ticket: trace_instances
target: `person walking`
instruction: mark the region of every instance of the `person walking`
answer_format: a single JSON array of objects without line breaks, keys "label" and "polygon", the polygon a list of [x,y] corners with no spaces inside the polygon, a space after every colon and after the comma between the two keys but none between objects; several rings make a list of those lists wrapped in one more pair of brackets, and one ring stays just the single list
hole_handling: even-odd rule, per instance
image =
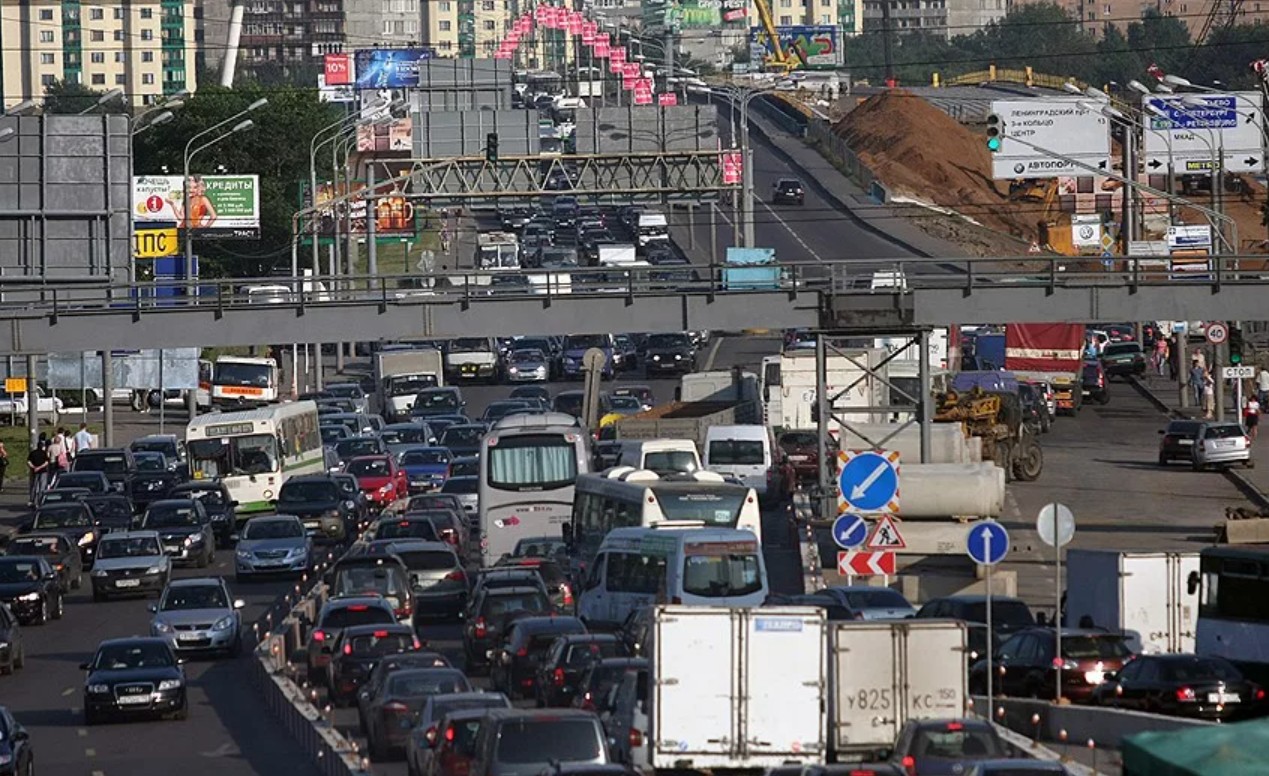
[{"label": "person walking", "polygon": [[0,442],[0,493],[3,489],[5,476],[9,462],[7,451],[3,442]]},{"label": "person walking", "polygon": [[1154,365],[1157,375],[1162,376],[1166,367],[1169,362],[1169,348],[1167,340],[1162,338],[1157,338],[1154,343]]},{"label": "person walking", "polygon": [[1210,372],[1204,371],[1203,398],[1204,418],[1210,420],[1215,418],[1215,381]]},{"label": "person walking", "polygon": [[1206,380],[1206,370],[1194,359],[1191,364],[1189,372],[1188,383],[1190,388],[1194,406],[1197,408],[1202,408],[1203,391]]},{"label": "person walking", "polygon": [[1269,403],[1269,369],[1261,365],[1256,378],[1256,384],[1258,399],[1262,406]]},{"label": "person walking", "polygon": [[1261,412],[1261,405],[1258,399],[1255,395],[1250,395],[1247,400],[1243,411],[1244,419],[1244,423],[1249,439],[1254,442],[1256,438],[1260,412]]},{"label": "person walking", "polygon": [[63,463],[66,458],[66,453],[64,437],[60,431],[55,431],[47,447],[47,453],[49,460],[48,470],[50,479],[63,470]]},{"label": "person walking", "polygon": [[35,507],[47,486],[49,459],[47,451],[47,439],[41,438],[28,454],[27,461],[29,473],[29,506]]},{"label": "person walking", "polygon": [[94,437],[88,430],[86,423],[82,423],[73,438],[73,442],[74,452],[76,455],[81,451],[92,449],[94,446]]}]

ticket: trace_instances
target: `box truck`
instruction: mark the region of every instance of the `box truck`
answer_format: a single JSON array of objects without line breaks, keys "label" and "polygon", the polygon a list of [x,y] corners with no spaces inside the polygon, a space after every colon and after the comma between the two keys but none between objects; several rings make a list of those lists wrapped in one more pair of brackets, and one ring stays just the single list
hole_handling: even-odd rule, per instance
[{"label": "box truck", "polygon": [[1092,626],[1124,632],[1131,647],[1136,651],[1147,653],[1193,653],[1196,647],[1195,638],[1199,603],[1197,591],[1190,593],[1189,577],[1199,573],[1199,553],[1153,552],[1129,552],[1109,550],[1071,550],[1067,551],[1066,580],[1078,580],[1078,584],[1068,584],[1065,609],[1066,627],[1074,627],[1091,622]]}]

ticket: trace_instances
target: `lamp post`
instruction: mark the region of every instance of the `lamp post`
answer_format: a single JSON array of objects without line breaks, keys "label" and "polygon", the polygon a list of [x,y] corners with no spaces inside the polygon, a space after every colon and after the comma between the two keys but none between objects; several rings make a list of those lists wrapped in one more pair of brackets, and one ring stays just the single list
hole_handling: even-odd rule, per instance
[{"label": "lamp post", "polygon": [[19,102],[2,113],[5,117],[22,115],[38,106],[37,100],[27,99]]},{"label": "lamp post", "polygon": [[151,128],[171,121],[174,117],[173,111],[164,111],[156,116],[147,123],[138,127],[131,132],[131,137],[135,137],[145,131]]},{"label": "lamp post", "polygon": [[117,98],[122,97],[124,93],[121,88],[115,87],[105,92],[96,100],[94,104],[76,114],[78,115],[85,115]]}]

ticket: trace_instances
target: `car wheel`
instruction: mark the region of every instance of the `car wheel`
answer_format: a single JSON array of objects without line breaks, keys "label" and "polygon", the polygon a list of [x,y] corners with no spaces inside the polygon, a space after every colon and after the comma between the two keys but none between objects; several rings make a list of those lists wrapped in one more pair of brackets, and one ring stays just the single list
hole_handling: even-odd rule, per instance
[{"label": "car wheel", "polygon": [[16,653],[7,665],[0,666],[0,675],[6,676],[11,675],[15,672],[17,666],[16,663]]},{"label": "car wheel", "polygon": [[47,623],[51,617],[50,603],[47,597],[42,600],[39,613],[32,621],[32,625],[43,625]]},{"label": "car wheel", "polygon": [[1192,470],[1195,472],[1202,472],[1204,468],[1203,464],[1197,461],[1192,461]]}]

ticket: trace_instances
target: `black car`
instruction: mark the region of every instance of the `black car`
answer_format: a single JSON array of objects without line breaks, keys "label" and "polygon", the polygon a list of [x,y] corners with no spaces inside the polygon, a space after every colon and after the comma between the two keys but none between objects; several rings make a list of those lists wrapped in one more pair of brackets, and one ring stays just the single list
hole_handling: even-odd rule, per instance
[{"label": "black car", "polygon": [[366,716],[369,711],[368,704],[378,693],[389,676],[395,671],[424,668],[448,668],[452,665],[441,653],[427,650],[419,650],[392,654],[382,658],[376,662],[357,694],[357,701],[359,721],[359,729],[364,733],[366,729]]},{"label": "black car", "polygon": [[215,537],[212,531],[210,520],[201,502],[194,498],[158,500],[149,506],[141,520],[141,529],[157,531],[164,551],[174,563],[187,563],[204,569],[214,562],[215,548]]},{"label": "black car", "polygon": [[650,334],[643,347],[644,362],[648,375],[663,373],[688,374],[695,369],[695,349],[687,335],[679,333]]},{"label": "black car", "polygon": [[171,490],[181,481],[176,471],[170,469],[165,455],[159,452],[141,451],[133,454],[137,469],[129,481],[129,490],[135,510],[142,511],[152,502],[168,498]]},{"label": "black car", "polygon": [[891,762],[903,768],[906,773],[928,773],[947,774],[960,773],[977,761],[1007,757],[1009,751],[990,721],[978,719],[963,719],[931,718],[909,721],[901,729],[891,754]]},{"label": "black car", "polygon": [[50,491],[86,489],[93,494],[105,494],[117,491],[103,472],[97,471],[66,471],[60,473],[54,478]]},{"label": "black car", "polygon": [[176,719],[185,719],[188,711],[185,676],[181,664],[165,639],[152,637],[132,637],[104,641],[98,647],[92,660],[79,666],[87,672],[83,702],[86,725],[94,725],[112,718],[163,715],[169,715]]},{"label": "black car", "polygon": [[[971,623],[986,624],[986,596],[967,594],[933,599],[921,607],[914,616],[918,618],[932,618],[955,619]],[[991,603],[992,629],[998,635],[1007,634],[1036,625],[1034,616],[1023,600],[1002,596],[994,596]]]},{"label": "black car", "polygon": [[187,470],[187,456],[185,444],[179,437],[173,434],[153,434],[136,438],[130,443],[129,448],[134,454],[140,452],[158,452],[163,454],[171,471],[181,474],[183,479]]},{"label": "black car", "polygon": [[487,433],[488,427],[483,423],[452,425],[442,433],[438,441],[439,446],[447,448],[456,457],[475,455],[479,454],[482,437]]},{"label": "black car", "polygon": [[65,534],[54,532],[43,532],[22,535],[11,538],[5,550],[5,555],[16,556],[36,556],[45,558],[58,574],[62,593],[81,588],[83,567],[82,558],[73,540]]},{"label": "black car", "polygon": [[310,536],[317,542],[328,542],[341,543],[351,539],[361,518],[358,504],[349,495],[342,484],[331,475],[317,474],[290,478],[280,489],[275,505],[277,513],[294,515],[300,518]]},{"label": "black car", "polygon": [[463,628],[463,643],[468,673],[490,665],[492,647],[499,643],[507,624],[518,617],[551,614],[552,606],[543,586],[518,586],[505,588],[479,590],[474,593]]},{"label": "black car", "polygon": [[237,516],[236,509],[238,502],[233,499],[226,485],[218,479],[185,482],[174,487],[169,493],[169,498],[185,498],[197,500],[201,503],[211,522],[218,546],[227,547],[230,543],[230,537],[237,529]]},{"label": "black car", "polygon": [[341,440],[334,445],[334,449],[341,462],[346,464],[354,458],[362,456],[383,455],[388,453],[387,445],[381,437],[376,434],[365,434],[346,438]]},{"label": "black car", "polygon": [[69,502],[58,504],[52,504],[38,508],[32,520],[22,525],[18,533],[53,532],[64,534],[74,541],[79,550],[84,567],[90,568],[94,559],[101,531],[97,528],[93,513],[84,502]]},{"label": "black car", "polygon": [[88,496],[82,500],[90,509],[94,522],[102,534],[109,533],[113,531],[130,531],[139,520],[131,503],[126,495],[115,493],[108,494]]},{"label": "black car", "polygon": [[416,396],[410,412],[412,418],[428,419],[434,416],[451,414],[462,411],[465,406],[465,402],[459,389],[452,387],[437,387],[423,390]]},{"label": "black car", "polygon": [[328,698],[335,707],[350,705],[355,701],[358,691],[367,679],[378,661],[390,655],[421,650],[422,646],[411,625],[362,625],[345,628],[331,645],[324,645],[322,650],[329,650],[331,655],[328,671]]},{"label": "black car", "polygon": [[1146,358],[1140,343],[1128,341],[1108,343],[1103,349],[1101,356],[1101,360],[1106,373],[1110,377],[1135,377],[1143,375],[1146,369]]},{"label": "black car", "polygon": [[33,776],[35,772],[33,747],[28,731],[20,725],[6,707],[0,707],[0,776]]},{"label": "black car", "polygon": [[356,476],[343,472],[332,472],[327,475],[338,487],[345,500],[352,502],[351,513],[355,515],[355,525],[360,525],[370,518],[370,505],[365,493],[360,487]]},{"label": "black car", "polygon": [[102,472],[114,489],[123,493],[130,493],[129,482],[137,470],[131,450],[123,448],[95,448],[78,452],[71,466],[71,472]]},{"label": "black car", "polygon": [[51,488],[44,492],[39,499],[37,506],[42,506],[60,503],[80,502],[93,495],[93,491],[86,488],[74,487]]},{"label": "black car", "polygon": [[[649,666],[648,659],[635,657],[614,657],[589,662],[577,681],[571,704],[575,708],[599,712],[605,710],[602,707],[614,687],[621,683],[627,671],[647,670]],[[624,646],[626,641],[623,635],[618,634]]]},{"label": "black car", "polygon": [[1158,458],[1159,466],[1166,466],[1170,461],[1180,460],[1190,464],[1193,459],[1193,448],[1199,431],[1203,425],[1203,420],[1171,420],[1165,429],[1158,431],[1161,436]]},{"label": "black car", "polygon": [[1110,399],[1108,388],[1108,378],[1105,370],[1100,361],[1087,361],[1083,364],[1082,373],[1082,391],[1084,396],[1102,405],[1108,404]]},{"label": "black car", "polygon": [[8,607],[0,605],[0,675],[11,675],[16,670],[23,667],[25,663],[25,653],[21,627],[19,621]]},{"label": "black car", "polygon": [[1138,656],[1123,666],[1118,673],[1093,690],[1092,701],[1096,705],[1130,709],[1147,712],[1222,721],[1262,715],[1266,708],[1266,690],[1250,681],[1232,664],[1224,658],[1189,654],[1157,654]]},{"label": "black car", "polygon": [[52,619],[61,619],[63,612],[63,597],[59,575],[46,558],[35,556],[0,556],[0,602],[6,604],[20,623],[42,625]]},{"label": "black car", "polygon": [[586,633],[565,635],[556,638],[538,664],[536,682],[537,704],[541,707],[559,707],[570,706],[581,690],[580,682],[590,666],[605,659],[627,656],[625,643],[615,634]]},{"label": "black car", "polygon": [[586,625],[576,617],[549,615],[536,617],[523,617],[510,622],[500,647],[494,650],[491,659],[491,685],[513,700],[519,697],[533,697],[536,693],[538,677],[538,666],[558,637],[568,634],[586,634]]},{"label": "black car", "polygon": [[800,205],[804,204],[805,190],[800,180],[789,178],[781,178],[773,184],[772,200],[773,204],[795,204]]}]

